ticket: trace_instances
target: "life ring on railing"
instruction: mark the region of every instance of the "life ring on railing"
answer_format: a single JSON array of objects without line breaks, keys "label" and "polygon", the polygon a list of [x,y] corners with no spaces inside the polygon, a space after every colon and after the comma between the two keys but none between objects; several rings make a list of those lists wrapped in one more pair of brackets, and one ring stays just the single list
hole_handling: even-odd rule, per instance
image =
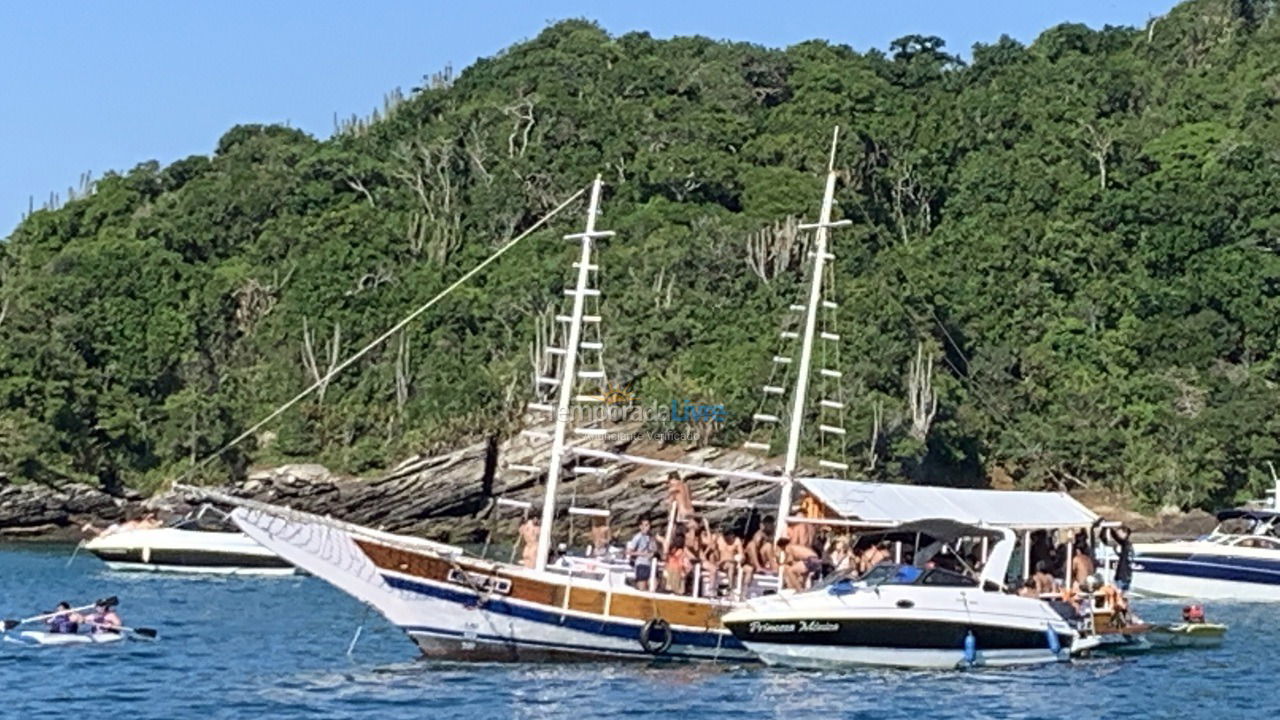
[{"label": "life ring on railing", "polygon": [[669,623],[661,618],[652,618],[641,627],[638,638],[643,649],[648,653],[654,655],[661,655],[669,649],[673,641],[673,633]]}]

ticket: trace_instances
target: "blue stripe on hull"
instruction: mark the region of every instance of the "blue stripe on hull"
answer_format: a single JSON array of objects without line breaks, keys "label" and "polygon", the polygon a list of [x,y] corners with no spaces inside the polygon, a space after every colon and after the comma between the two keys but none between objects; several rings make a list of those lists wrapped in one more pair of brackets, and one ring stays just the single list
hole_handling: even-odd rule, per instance
[{"label": "blue stripe on hull", "polygon": [[1184,559],[1152,557],[1135,557],[1135,571],[1157,574],[1269,585],[1280,585],[1280,563],[1274,561],[1240,558],[1192,555]]},{"label": "blue stripe on hull", "polygon": [[[632,640],[638,640],[639,626],[584,617],[515,604],[494,597],[485,602],[484,609],[488,612],[610,637]],[[734,651],[746,651],[746,647],[729,632],[702,632],[678,630],[672,627],[673,645],[689,646]],[[394,588],[460,604],[475,604],[474,594],[414,581],[396,576],[384,575],[383,579]],[[508,638],[494,637],[508,643]]]}]

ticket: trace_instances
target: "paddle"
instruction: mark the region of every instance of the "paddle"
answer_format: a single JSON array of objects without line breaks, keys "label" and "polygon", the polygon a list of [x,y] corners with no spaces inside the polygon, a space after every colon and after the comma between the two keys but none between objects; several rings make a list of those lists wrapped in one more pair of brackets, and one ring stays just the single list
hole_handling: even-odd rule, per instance
[{"label": "paddle", "polygon": [[8,619],[2,620],[3,630],[8,631],[20,625],[29,623],[42,621],[65,613],[78,612],[89,610],[99,606],[113,606],[119,604],[118,597],[112,596],[107,598],[98,600],[96,603],[67,610],[59,610],[19,620]]},{"label": "paddle", "polygon": [[121,626],[109,625],[94,623],[89,623],[95,627],[116,631],[132,633],[144,638],[154,639],[158,636],[158,630],[151,628],[134,628]]}]

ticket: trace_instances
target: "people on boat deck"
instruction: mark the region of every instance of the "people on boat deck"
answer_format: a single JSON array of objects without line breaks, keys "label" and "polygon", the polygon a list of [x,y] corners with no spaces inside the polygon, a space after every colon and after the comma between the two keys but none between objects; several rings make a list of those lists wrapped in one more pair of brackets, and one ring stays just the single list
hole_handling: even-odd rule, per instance
[{"label": "people on boat deck", "polygon": [[519,537],[522,544],[521,557],[521,564],[532,569],[536,564],[540,526],[538,522],[532,518],[528,518],[521,525],[519,529]]},{"label": "people on boat deck", "polygon": [[1087,544],[1087,537],[1082,533],[1075,538],[1072,562],[1072,585],[1076,587],[1082,587],[1090,576],[1094,574],[1096,567]]},{"label": "people on boat deck", "polygon": [[134,518],[121,523],[113,524],[103,529],[99,529],[91,523],[86,523],[79,528],[86,535],[104,536],[124,531],[148,529],[156,529],[164,527],[164,522],[156,517],[155,513],[148,513],[140,518]]},{"label": "people on boat deck", "polygon": [[667,591],[676,594],[684,594],[688,578],[692,570],[692,563],[688,552],[685,546],[685,539],[682,535],[678,534],[673,537],[671,545],[666,554],[664,565],[664,581]]},{"label": "people on boat deck", "polygon": [[734,593],[745,592],[745,588],[750,587],[754,574],[754,567],[746,562],[746,555],[743,541],[733,529],[729,528],[717,536],[720,572],[726,577]]},{"label": "people on boat deck", "polygon": [[776,526],[773,516],[769,515],[764,517],[760,525],[744,546],[745,561],[752,567],[754,573],[769,572],[777,572],[777,564],[776,553],[773,546],[773,538]]},{"label": "people on boat deck", "polygon": [[839,572],[856,571],[858,567],[857,559],[854,555],[847,536],[842,536],[834,539],[830,549],[828,559],[833,572]]},{"label": "people on boat deck", "polygon": [[1023,597],[1038,598],[1040,594],[1038,591],[1036,581],[1032,578],[1028,578],[1018,590],[1016,594]]},{"label": "people on boat deck", "polygon": [[634,567],[636,587],[642,590],[650,590],[653,573],[653,563],[657,553],[657,544],[651,532],[651,521],[647,518],[641,518],[638,531],[628,542],[625,548],[625,555]]},{"label": "people on boat deck", "polygon": [[675,520],[679,523],[691,520],[695,514],[691,493],[687,484],[675,470],[668,474],[668,492],[667,499],[675,508],[676,515]]},{"label": "people on boat deck", "polygon": [[1122,591],[1127,592],[1131,586],[1132,577],[1133,547],[1130,539],[1131,531],[1126,525],[1112,528],[1104,528],[1103,533],[1104,539],[1109,539],[1116,549],[1117,560],[1114,572],[1114,583]]},{"label": "people on boat deck", "polygon": [[1038,595],[1045,595],[1053,593],[1055,589],[1056,580],[1050,571],[1050,567],[1048,561],[1042,560],[1036,564],[1036,571],[1032,577]]},{"label": "people on boat deck", "polygon": [[100,602],[85,620],[91,625],[91,633],[118,632],[123,623],[113,606]]},{"label": "people on boat deck", "polygon": [[79,624],[84,621],[84,617],[78,613],[72,612],[68,602],[59,602],[55,609],[60,612],[45,621],[50,633],[73,634],[78,632]]},{"label": "people on boat deck", "polygon": [[607,516],[592,516],[590,532],[591,542],[590,557],[602,558],[608,555],[612,535]]},{"label": "people on boat deck", "polygon": [[780,565],[785,587],[798,591],[807,589],[810,577],[820,572],[822,567],[821,560],[813,549],[805,545],[793,542],[788,538],[780,538],[777,543],[778,552],[781,557]]}]

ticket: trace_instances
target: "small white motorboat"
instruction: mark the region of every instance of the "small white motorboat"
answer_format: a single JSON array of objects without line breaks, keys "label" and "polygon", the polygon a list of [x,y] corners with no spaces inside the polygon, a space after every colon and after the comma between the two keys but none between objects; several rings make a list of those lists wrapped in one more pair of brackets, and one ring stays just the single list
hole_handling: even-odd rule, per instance
[{"label": "small white motorboat", "polygon": [[242,532],[207,528],[202,522],[203,510],[199,514],[171,527],[109,529],[83,546],[114,570],[233,575],[290,575],[298,572],[295,567]]}]

